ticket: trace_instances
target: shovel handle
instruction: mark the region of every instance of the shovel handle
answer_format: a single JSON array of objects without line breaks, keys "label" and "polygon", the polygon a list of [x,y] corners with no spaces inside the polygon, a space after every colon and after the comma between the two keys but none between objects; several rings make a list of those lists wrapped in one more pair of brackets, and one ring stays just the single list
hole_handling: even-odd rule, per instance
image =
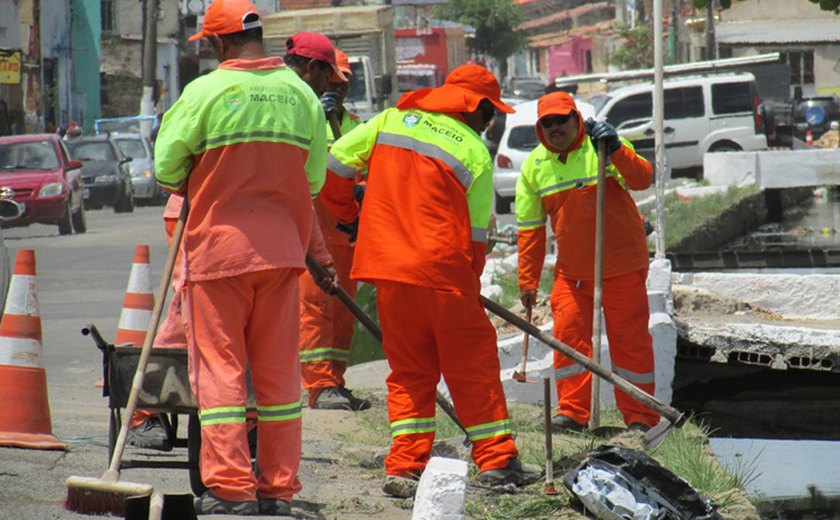
[{"label": "shovel handle", "polygon": [[675,408],[671,407],[617,375],[612,373],[599,364],[595,363],[589,358],[553,337],[546,335],[538,328],[497,303],[481,295],[480,299],[485,308],[502,318],[509,323],[539,340],[554,350],[563,354],[579,365],[608,381],[641,403],[657,412],[675,426],[680,426],[685,422],[686,418],[684,414]]}]

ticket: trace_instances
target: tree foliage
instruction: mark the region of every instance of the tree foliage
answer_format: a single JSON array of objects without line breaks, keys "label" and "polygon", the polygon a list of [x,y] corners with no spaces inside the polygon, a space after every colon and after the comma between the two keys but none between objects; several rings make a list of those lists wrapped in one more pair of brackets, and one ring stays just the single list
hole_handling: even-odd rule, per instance
[{"label": "tree foliage", "polygon": [[447,4],[438,5],[436,9],[436,16],[442,19],[452,20],[475,27],[475,36],[470,43],[471,50],[475,53],[492,57],[501,62],[524,47],[524,35],[514,30],[522,21],[521,9],[511,0],[452,0]]},{"label": "tree foliage", "polygon": [[[812,3],[819,5],[822,10],[827,11],[831,11],[840,15],[840,0],[808,0]],[[708,5],[710,1],[713,2],[716,0],[691,0],[694,6],[699,9],[705,9]],[[723,9],[731,8],[732,0],[718,0],[718,5]]]},{"label": "tree foliage", "polygon": [[622,24],[618,26],[618,34],[616,38],[619,44],[618,49],[611,54],[609,58],[609,62],[625,70],[648,68],[653,67],[653,35],[651,29],[644,25],[640,25],[632,27]]}]

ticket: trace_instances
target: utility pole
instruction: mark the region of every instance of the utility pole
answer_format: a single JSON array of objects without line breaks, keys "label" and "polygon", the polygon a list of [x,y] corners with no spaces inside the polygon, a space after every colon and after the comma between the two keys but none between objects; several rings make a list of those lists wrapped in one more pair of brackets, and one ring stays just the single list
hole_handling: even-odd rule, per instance
[{"label": "utility pole", "polygon": [[655,154],[656,233],[655,257],[660,259],[665,257],[665,239],[664,200],[665,184],[668,176],[665,154],[664,131],[664,92],[663,88],[664,70],[663,31],[663,0],[653,0],[654,48],[654,77],[653,110]]},{"label": "utility pole", "polygon": [[[143,63],[142,78],[142,96],[140,104],[140,116],[155,116],[155,103],[154,94],[156,90],[157,46],[157,26],[158,0],[143,0],[143,48],[142,59]],[[146,137],[150,137],[152,130],[152,120],[141,120],[140,125],[140,132]]]},{"label": "utility pole", "polygon": [[707,5],[706,18],[704,26],[705,30],[705,35],[706,55],[705,60],[716,60],[714,16],[714,0],[709,0]]}]

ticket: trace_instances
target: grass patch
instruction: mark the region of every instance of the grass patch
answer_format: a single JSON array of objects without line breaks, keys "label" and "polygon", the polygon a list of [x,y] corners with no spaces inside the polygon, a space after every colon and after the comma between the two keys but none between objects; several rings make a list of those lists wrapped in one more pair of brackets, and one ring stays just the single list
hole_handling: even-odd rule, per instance
[{"label": "grass patch", "polygon": [[[720,214],[722,210],[731,207],[743,199],[758,192],[759,188],[754,184],[741,187],[730,187],[726,192],[694,197],[687,199],[680,198],[675,192],[666,196],[664,201],[665,233],[665,249],[670,249],[690,235],[705,222]],[[655,222],[656,216],[654,208],[645,215],[651,222]]]}]

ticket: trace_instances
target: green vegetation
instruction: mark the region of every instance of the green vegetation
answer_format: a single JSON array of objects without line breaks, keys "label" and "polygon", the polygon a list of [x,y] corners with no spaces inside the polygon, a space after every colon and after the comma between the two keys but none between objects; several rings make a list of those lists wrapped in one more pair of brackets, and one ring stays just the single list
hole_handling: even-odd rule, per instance
[{"label": "green vegetation", "polygon": [[[690,235],[704,223],[720,214],[721,210],[733,206],[743,199],[758,192],[758,188],[755,184],[742,187],[730,187],[726,192],[689,198],[683,198],[674,193],[667,195],[664,201],[665,223],[665,246],[666,250],[670,249]],[[653,223],[656,221],[655,209],[644,215]]]},{"label": "green vegetation", "polygon": [[627,70],[649,68],[653,67],[653,33],[651,28],[643,24],[632,27],[620,23],[617,28],[619,33],[614,38],[620,45],[608,58],[609,63]]}]

